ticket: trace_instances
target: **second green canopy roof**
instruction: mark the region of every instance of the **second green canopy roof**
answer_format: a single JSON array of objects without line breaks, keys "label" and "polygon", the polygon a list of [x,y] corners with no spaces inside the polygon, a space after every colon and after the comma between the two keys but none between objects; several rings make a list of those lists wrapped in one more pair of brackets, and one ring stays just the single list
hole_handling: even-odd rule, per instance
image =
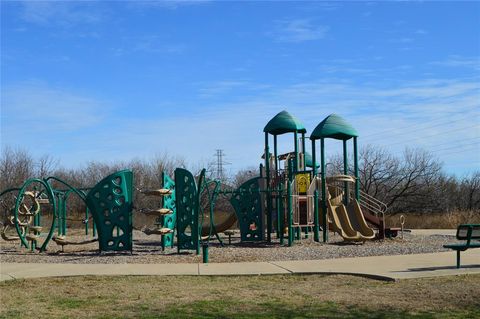
[{"label": "second green canopy roof", "polygon": [[310,139],[313,140],[324,138],[332,138],[342,140],[347,140],[353,137],[358,137],[357,131],[348,123],[344,119],[339,116],[335,114],[331,114],[318,124],[311,134]]},{"label": "second green canopy roof", "polygon": [[293,132],[306,133],[306,129],[300,121],[286,111],[282,111],[276,115],[268,122],[263,131],[275,135],[280,135],[286,133]]}]

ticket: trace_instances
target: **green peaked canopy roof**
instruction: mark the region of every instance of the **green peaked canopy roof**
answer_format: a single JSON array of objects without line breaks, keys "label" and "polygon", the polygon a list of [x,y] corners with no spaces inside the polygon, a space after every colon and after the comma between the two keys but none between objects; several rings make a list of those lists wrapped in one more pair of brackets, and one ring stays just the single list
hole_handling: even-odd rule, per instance
[{"label": "green peaked canopy roof", "polygon": [[328,116],[320,123],[317,126],[313,131],[310,137],[311,140],[314,140],[322,138],[332,138],[342,140],[347,140],[353,137],[358,137],[358,134],[356,130],[341,117],[335,114],[332,114]]},{"label": "green peaked canopy roof", "polygon": [[263,131],[274,135],[278,135],[286,133],[293,132],[306,133],[305,127],[301,124],[299,120],[286,111],[282,111],[276,115],[268,122]]}]

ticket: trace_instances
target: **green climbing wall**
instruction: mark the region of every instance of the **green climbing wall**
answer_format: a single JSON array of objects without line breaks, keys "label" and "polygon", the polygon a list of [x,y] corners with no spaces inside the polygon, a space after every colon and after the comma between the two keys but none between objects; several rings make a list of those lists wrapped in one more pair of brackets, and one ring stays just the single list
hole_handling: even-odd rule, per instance
[{"label": "green climbing wall", "polygon": [[260,177],[256,177],[245,182],[235,191],[230,201],[235,210],[240,227],[241,237],[241,241],[264,241],[263,223],[262,212],[261,197],[259,189],[259,183]]},{"label": "green climbing wall", "polygon": [[87,205],[91,212],[98,230],[99,246],[101,251],[119,251],[132,250],[132,211],[133,189],[133,172],[129,170],[123,170],[110,175],[98,183],[88,194],[86,200]]},{"label": "green climbing wall", "polygon": [[[163,184],[162,188],[172,190],[172,194],[163,197],[163,208],[171,209],[173,213],[160,217],[160,221],[163,226],[171,229],[175,229],[176,218],[175,189],[175,182],[163,171]],[[165,249],[165,247],[169,246],[173,248],[174,242],[174,233],[170,233],[162,236],[162,249]]]},{"label": "green climbing wall", "polygon": [[[187,250],[196,250],[197,254],[199,253],[199,206],[198,191],[194,176],[187,170],[178,167],[175,171],[176,209],[177,215],[177,246],[179,253],[182,249]],[[199,185],[201,185],[205,171],[203,169],[199,181]]]}]

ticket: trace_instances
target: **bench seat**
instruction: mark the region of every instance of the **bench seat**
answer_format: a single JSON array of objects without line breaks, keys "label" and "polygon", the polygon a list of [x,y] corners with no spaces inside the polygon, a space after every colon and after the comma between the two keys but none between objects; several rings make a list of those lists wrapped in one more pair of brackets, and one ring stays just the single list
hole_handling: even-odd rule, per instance
[{"label": "bench seat", "polygon": [[480,248],[480,241],[477,245],[477,243],[471,243],[468,245],[467,245],[463,243],[453,244],[443,245],[444,248],[448,248],[453,250],[457,250],[464,251],[470,248]]},{"label": "bench seat", "polygon": [[455,250],[457,253],[457,268],[460,268],[460,252],[465,251],[470,248],[480,248],[480,232],[480,224],[463,224],[458,226],[456,236],[457,240],[462,240],[465,242],[451,244],[443,245],[444,248]]}]

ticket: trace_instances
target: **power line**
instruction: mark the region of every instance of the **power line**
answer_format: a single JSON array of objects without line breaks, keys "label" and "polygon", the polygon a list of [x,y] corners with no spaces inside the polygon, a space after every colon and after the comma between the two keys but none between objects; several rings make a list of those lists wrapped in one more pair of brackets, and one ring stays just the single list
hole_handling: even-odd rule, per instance
[{"label": "power line", "polygon": [[[452,120],[459,121],[457,120],[465,118],[469,118],[472,116],[470,115],[466,115],[455,118],[450,117],[448,121],[446,121],[443,119],[439,122],[432,122],[435,124],[431,125],[417,128],[418,129],[411,130],[408,132],[414,132],[421,131],[440,126],[452,123]],[[362,137],[368,140],[375,136],[380,135],[384,135],[384,133],[393,132],[400,130],[398,129],[404,130],[412,127],[416,127],[420,125],[417,124],[413,124],[411,125],[403,126],[403,127],[395,129],[390,129],[373,133],[364,136]]]},{"label": "power line", "polygon": [[433,152],[437,152],[447,150],[453,149],[462,148],[475,145],[479,145],[480,147],[480,140],[472,143],[471,143],[460,145],[454,145],[449,147],[431,150],[429,151]]},{"label": "power line", "polygon": [[[453,132],[469,129],[474,127],[478,127],[478,125],[476,124],[474,125],[460,128],[444,131],[443,131],[437,134],[429,134],[431,135],[412,137],[408,137],[410,141],[413,140],[417,140],[434,137],[442,135]],[[389,146],[393,146],[396,145],[403,144],[406,142],[404,141],[401,141],[393,143],[387,145]]]}]

